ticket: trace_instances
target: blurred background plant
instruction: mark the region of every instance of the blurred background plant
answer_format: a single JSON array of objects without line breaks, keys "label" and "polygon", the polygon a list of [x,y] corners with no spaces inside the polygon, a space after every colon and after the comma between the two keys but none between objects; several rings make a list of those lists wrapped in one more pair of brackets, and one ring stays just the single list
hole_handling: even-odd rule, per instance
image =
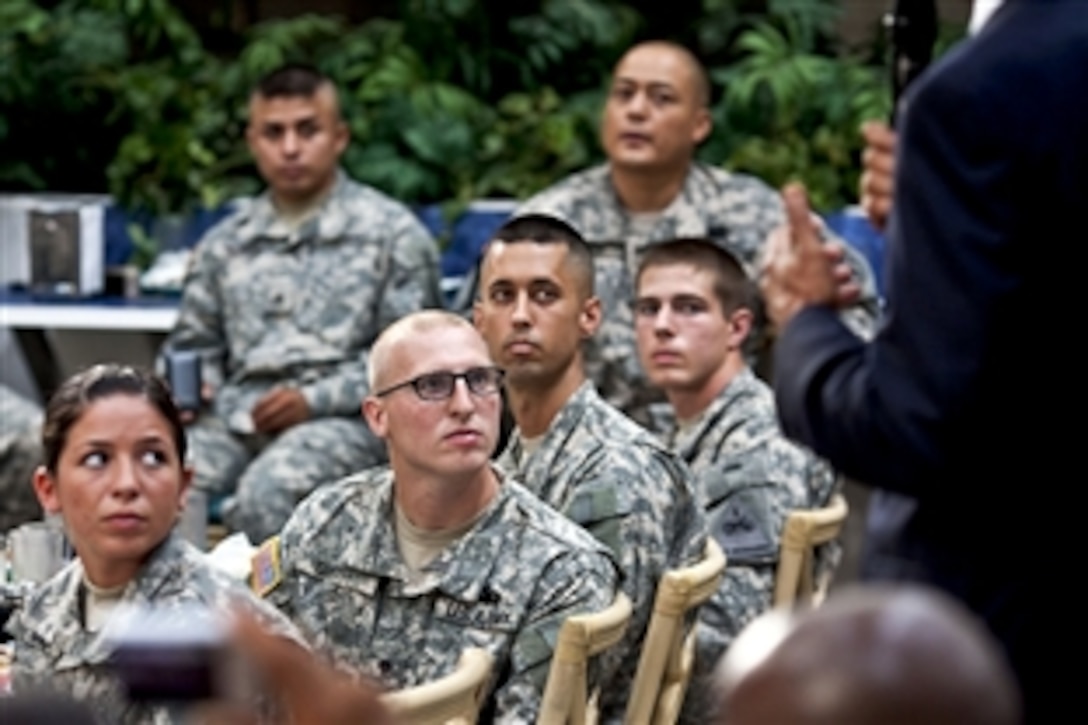
[{"label": "blurred background plant", "polygon": [[[675,0],[669,3],[598,0],[386,0],[365,20],[306,14],[234,28],[226,18],[233,1],[223,0],[223,12],[199,15],[183,0],[0,0],[0,190],[108,192],[127,208],[153,215],[184,213],[260,189],[243,141],[246,96],[256,78],[283,62],[302,60],[317,64],[339,83],[354,142],[343,160],[350,174],[412,204],[444,203],[452,214],[477,197],[524,197],[568,173],[602,159],[595,131],[608,73],[624,49],[641,38],[667,37],[690,46],[704,59],[713,82],[715,132],[701,150],[703,160],[758,175],[774,185],[795,177],[808,183],[817,207],[831,209],[853,201],[860,147],[857,129],[862,119],[888,116],[889,102],[881,41],[847,48],[836,32],[841,0]],[[945,33],[946,45],[960,31]]]},{"label": "blurred background plant", "polygon": [[805,181],[815,208],[829,209],[843,206],[856,197],[858,156],[862,148],[858,131],[863,120],[889,117],[890,93],[883,68],[847,50],[830,54],[823,49],[828,41],[825,23],[832,4],[829,0],[809,0],[805,3],[783,2],[782,14],[752,21],[741,30],[734,44],[737,55],[731,63],[711,69],[712,79],[725,91],[714,109],[715,121],[723,133],[718,137],[722,150],[709,146],[703,153],[724,156],[728,167],[757,175],[776,187],[793,178]]}]

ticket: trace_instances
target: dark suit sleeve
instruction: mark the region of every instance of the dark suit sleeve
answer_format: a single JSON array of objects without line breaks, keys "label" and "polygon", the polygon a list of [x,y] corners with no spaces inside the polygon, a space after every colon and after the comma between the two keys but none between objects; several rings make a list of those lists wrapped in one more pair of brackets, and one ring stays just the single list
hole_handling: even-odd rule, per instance
[{"label": "dark suit sleeve", "polygon": [[[895,211],[889,231],[889,310],[882,329],[868,346],[852,335],[829,308],[807,307],[785,327],[776,347],[775,383],[780,417],[786,434],[806,444],[846,474],[876,486],[919,496],[957,465],[949,458],[964,455],[975,423],[984,415],[999,376],[992,363],[1006,345],[1014,343],[1006,327],[1021,284],[1013,265],[1018,226],[1015,140],[1021,115],[1007,109],[1003,92],[989,79],[968,73],[944,74],[918,88],[902,130]],[[993,118],[1009,119],[999,126]]]}]

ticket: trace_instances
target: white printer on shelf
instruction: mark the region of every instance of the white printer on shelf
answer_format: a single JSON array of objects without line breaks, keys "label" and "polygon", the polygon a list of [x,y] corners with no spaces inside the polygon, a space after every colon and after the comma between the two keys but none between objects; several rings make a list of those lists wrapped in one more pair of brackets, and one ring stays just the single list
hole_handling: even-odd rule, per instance
[{"label": "white printer on shelf", "polygon": [[33,294],[80,297],[101,293],[105,282],[105,254],[104,215],[111,198],[103,195],[57,194],[0,194],[0,284],[5,286],[15,284],[24,286]]}]

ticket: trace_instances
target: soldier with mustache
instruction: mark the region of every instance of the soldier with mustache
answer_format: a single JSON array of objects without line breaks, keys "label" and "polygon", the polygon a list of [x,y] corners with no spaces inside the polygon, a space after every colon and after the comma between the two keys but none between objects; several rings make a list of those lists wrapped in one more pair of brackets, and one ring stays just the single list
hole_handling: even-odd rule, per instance
[{"label": "soldier with mustache", "polygon": [[[756,268],[767,234],[784,221],[782,201],[776,191],[759,179],[695,160],[696,148],[711,135],[710,86],[704,67],[688,49],[670,42],[651,41],[631,47],[616,65],[601,119],[600,140],[608,161],[562,180],[527,200],[514,214],[543,213],[563,219],[579,232],[588,244],[595,260],[595,292],[601,303],[602,314],[599,329],[586,346],[586,371],[606,400],[645,425],[654,426],[649,404],[661,401],[661,393],[650,384],[638,363],[630,302],[639,258],[652,243],[679,237],[707,237],[737,256],[750,271]],[[836,243],[850,264],[862,301],[842,313],[853,329],[866,336],[871,332],[878,309],[872,272],[862,256]],[[769,341],[757,320],[750,346],[750,360],[769,354]]]}]

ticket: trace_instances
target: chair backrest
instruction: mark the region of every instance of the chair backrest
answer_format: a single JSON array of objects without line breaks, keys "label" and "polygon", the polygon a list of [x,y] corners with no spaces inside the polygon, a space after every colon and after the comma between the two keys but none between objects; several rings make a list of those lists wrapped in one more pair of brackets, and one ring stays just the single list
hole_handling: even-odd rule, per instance
[{"label": "chair backrest", "polygon": [[481,648],[467,648],[462,653],[455,670],[450,674],[437,680],[383,695],[383,701],[401,725],[470,725],[476,723],[486,694],[494,658]]},{"label": "chair backrest", "polygon": [[625,723],[669,725],[677,720],[693,669],[695,645],[695,629],[692,618],[686,615],[708,599],[718,590],[726,565],[726,556],[714,539],[708,539],[704,559],[689,567],[667,571],[658,583],[653,610],[644,641],[625,717]]},{"label": "chair backrest", "polygon": [[560,628],[537,721],[538,725],[582,725],[591,719],[595,721],[595,707],[590,704],[596,693],[589,693],[587,672],[589,659],[622,640],[632,614],[631,601],[623,592],[619,592],[613,604],[599,612],[576,615],[567,618]]},{"label": "chair backrest", "polygon": [[816,547],[836,539],[840,533],[848,513],[848,506],[842,494],[835,494],[828,507],[811,510],[798,510],[790,513],[783,528],[781,540],[780,555],[776,576],[774,599],[775,606],[792,604],[796,601],[808,602],[819,601],[821,595],[814,577],[814,551]]}]

